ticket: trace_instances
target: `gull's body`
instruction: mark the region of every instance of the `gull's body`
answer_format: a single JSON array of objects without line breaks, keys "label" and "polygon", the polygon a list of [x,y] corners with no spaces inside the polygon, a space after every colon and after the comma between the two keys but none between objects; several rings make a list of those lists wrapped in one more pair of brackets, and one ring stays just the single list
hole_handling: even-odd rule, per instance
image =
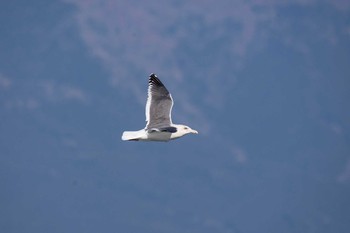
[{"label": "gull's body", "polygon": [[178,124],[173,124],[171,118],[171,113],[173,104],[173,100],[171,95],[161,81],[157,77],[155,74],[151,74],[149,78],[148,97],[146,105],[146,119],[147,123],[145,128],[137,131],[125,131],[122,136],[122,140],[135,141],[167,141],[178,138],[190,133],[198,134],[197,130],[194,130],[187,126]]}]

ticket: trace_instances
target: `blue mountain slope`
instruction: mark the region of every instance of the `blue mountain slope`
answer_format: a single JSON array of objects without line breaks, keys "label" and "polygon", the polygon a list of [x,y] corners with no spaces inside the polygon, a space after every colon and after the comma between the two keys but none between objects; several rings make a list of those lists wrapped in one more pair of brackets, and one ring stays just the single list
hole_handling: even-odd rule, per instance
[{"label": "blue mountain slope", "polygon": [[[254,2],[237,1],[235,10],[228,11],[221,0],[214,6],[204,2],[202,7],[194,7],[193,2],[169,5],[148,4],[136,9],[126,2],[105,4],[96,0],[89,3],[83,1],[51,2],[36,1],[31,4],[1,3],[1,20],[8,23],[1,26],[0,61],[0,221],[0,232],[266,232],[348,232],[350,206],[348,201],[350,176],[349,137],[348,78],[349,74],[348,7],[345,2],[341,10],[334,2],[299,4],[280,3],[272,1],[266,5]],[[167,143],[149,143],[123,142],[119,139],[123,130],[138,129],[145,125],[144,107],[147,93],[147,75],[152,72],[157,73],[172,94],[175,101],[173,116],[175,122],[184,122],[199,130],[200,135],[192,135]],[[208,7],[223,14],[203,14]],[[152,34],[144,34],[143,28],[153,28]]]}]

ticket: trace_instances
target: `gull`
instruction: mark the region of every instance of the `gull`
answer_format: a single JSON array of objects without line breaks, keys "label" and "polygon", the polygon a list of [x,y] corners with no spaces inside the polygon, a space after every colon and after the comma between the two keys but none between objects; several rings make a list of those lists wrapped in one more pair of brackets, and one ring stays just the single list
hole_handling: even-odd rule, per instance
[{"label": "gull", "polygon": [[185,125],[179,124],[172,124],[171,113],[173,105],[173,100],[171,95],[164,85],[154,73],[149,75],[148,95],[145,112],[146,118],[147,123],[145,128],[137,131],[124,131],[122,135],[122,140],[127,141],[167,141],[179,138],[185,135],[190,134],[198,134],[198,132]]}]

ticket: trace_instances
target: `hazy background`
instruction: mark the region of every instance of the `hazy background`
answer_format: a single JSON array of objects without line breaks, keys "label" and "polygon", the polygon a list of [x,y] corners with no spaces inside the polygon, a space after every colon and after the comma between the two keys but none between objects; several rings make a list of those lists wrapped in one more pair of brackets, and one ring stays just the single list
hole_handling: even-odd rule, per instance
[{"label": "hazy background", "polygon": [[[350,2],[345,0],[268,0],[165,1],[39,0],[34,1],[17,0],[0,2],[0,232],[14,233],[23,232],[47,233],[76,232],[170,233],[181,232],[238,232],[242,233],[327,232],[347,233],[350,229],[350,53]],[[145,126],[144,108],[146,99],[148,76],[152,72],[156,73],[174,96],[173,121],[190,125],[201,133],[167,143],[145,143],[123,142],[119,139],[123,130],[139,130]]]}]

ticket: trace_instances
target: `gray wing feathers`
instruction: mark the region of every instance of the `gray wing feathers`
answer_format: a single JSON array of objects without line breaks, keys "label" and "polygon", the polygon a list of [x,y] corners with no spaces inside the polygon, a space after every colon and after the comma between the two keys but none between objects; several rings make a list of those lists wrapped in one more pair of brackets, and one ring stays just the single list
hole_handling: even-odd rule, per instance
[{"label": "gray wing feathers", "polygon": [[173,101],[170,93],[163,84],[157,77],[155,74],[151,74],[149,79],[148,98],[146,106],[146,121],[148,122],[145,129],[165,127],[172,125],[171,118],[171,110],[173,105]]}]

